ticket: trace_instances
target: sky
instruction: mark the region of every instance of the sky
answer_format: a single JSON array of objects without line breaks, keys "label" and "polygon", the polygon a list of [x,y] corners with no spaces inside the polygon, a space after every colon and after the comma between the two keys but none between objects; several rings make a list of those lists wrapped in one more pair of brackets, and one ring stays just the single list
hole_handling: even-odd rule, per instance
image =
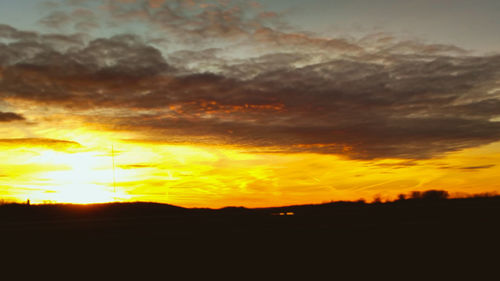
[{"label": "sky", "polygon": [[500,190],[500,15],[500,1],[426,0],[413,1],[323,0],[304,1],[164,0],[5,0],[0,2],[0,200],[13,201],[84,203],[119,201],[153,201],[189,207],[214,207],[235,206],[258,207],[329,202],[334,200],[389,199],[414,190],[443,189],[456,196]]}]

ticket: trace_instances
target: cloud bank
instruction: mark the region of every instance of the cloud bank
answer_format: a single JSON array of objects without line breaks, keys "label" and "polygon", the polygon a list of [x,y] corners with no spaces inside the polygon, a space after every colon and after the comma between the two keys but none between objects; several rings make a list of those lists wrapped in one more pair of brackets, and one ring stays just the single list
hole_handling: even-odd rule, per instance
[{"label": "cloud bank", "polygon": [[[93,39],[81,34],[61,35],[22,31],[7,25],[0,26],[0,100],[14,107],[20,103],[65,110],[70,114],[77,112],[91,123],[113,130],[134,132],[143,140],[240,145],[268,152],[310,152],[342,155],[354,159],[396,158],[409,159],[424,159],[467,148],[500,141],[500,55],[474,56],[455,46],[397,40],[389,35],[377,34],[357,40],[338,38],[322,38],[286,29],[277,15],[263,11],[254,3],[219,1],[217,5],[209,5],[203,1],[132,1],[128,4],[117,1],[107,1],[105,8],[114,21],[135,20],[153,25],[173,38],[183,38],[183,45],[200,40],[238,37],[241,51],[251,46],[267,52],[236,58],[227,56],[224,47],[196,48],[170,52],[163,51],[156,42],[140,36],[128,34]],[[57,28],[61,21],[70,19],[60,16],[42,19],[46,25]],[[0,122],[22,120],[23,116],[12,113],[0,113]],[[91,19],[94,14],[80,10],[78,19]]]}]

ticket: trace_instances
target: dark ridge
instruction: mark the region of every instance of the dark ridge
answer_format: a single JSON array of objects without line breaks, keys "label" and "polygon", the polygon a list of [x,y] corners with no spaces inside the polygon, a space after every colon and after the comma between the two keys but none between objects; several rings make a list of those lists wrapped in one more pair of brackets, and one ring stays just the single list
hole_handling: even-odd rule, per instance
[{"label": "dark ridge", "polygon": [[449,199],[446,192],[433,190],[424,192],[413,192],[406,196],[400,196],[397,200],[385,202],[377,201],[370,203],[361,200],[357,201],[339,201],[320,204],[300,205],[264,208],[227,207],[219,209],[197,208],[190,209],[166,204],[144,202],[122,203],[112,203],[81,205],[77,204],[60,204],[32,205],[13,203],[0,205],[0,226],[4,226],[9,224],[18,225],[25,223],[81,220],[96,221],[121,221],[133,223],[148,220],[157,220],[162,223],[168,224],[170,219],[176,217],[204,217],[208,220],[216,218],[238,217],[241,221],[258,217],[257,221],[263,218],[274,220],[276,216],[288,216],[298,220],[306,218],[312,223],[316,223],[315,218],[327,218],[326,223],[331,224],[338,224],[342,222],[353,226],[364,224],[366,220],[380,219],[386,222],[397,223],[407,223],[409,218],[424,223],[428,221],[437,221],[445,217],[461,219],[478,215],[478,211],[484,217],[496,216],[500,208],[500,196],[484,195],[471,196],[467,198],[459,198]]},{"label": "dark ridge", "polygon": [[12,252],[21,254],[20,260],[39,254],[38,262],[47,258],[47,254],[58,253],[60,259],[67,257],[86,256],[87,261],[100,259],[102,264],[117,264],[118,268],[123,268],[123,262],[138,261],[154,262],[161,268],[167,264],[166,259],[185,266],[193,263],[223,265],[217,257],[221,257],[230,264],[273,267],[276,262],[286,264],[297,262],[297,269],[301,266],[299,262],[321,261],[331,266],[333,260],[355,264],[383,263],[388,258],[394,262],[406,263],[412,259],[414,263],[440,264],[445,260],[449,262],[463,262],[466,257],[486,257],[500,237],[500,196],[483,195],[466,198],[449,199],[440,192],[411,194],[389,202],[333,202],[322,204],[249,209],[241,207],[230,207],[219,209],[190,209],[170,205],[144,202],[85,205],[58,204],[52,205],[0,204],[0,240],[2,244],[2,253]]},{"label": "dark ridge", "polygon": [[30,205],[15,203],[0,205],[0,220],[3,221],[29,219],[61,219],[78,217],[81,218],[102,218],[132,217],[155,216],[169,214],[180,214],[185,213],[187,209],[167,204],[143,202],[134,202],[132,203],[111,203],[80,205],[82,204],[50,204]]}]

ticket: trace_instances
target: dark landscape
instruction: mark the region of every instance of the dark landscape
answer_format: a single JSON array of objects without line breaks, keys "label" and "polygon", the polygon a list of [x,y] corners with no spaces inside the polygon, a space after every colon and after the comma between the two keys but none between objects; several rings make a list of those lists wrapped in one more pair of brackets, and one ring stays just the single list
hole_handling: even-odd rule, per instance
[{"label": "dark landscape", "polygon": [[447,193],[439,191],[416,192],[391,202],[333,202],[324,204],[252,209],[233,207],[218,209],[190,209],[155,203],[117,203],[86,205],[57,204],[53,205],[0,204],[0,232],[3,266],[8,269],[10,265],[38,265],[47,273],[55,273],[63,263],[64,269],[94,278],[93,272],[102,271],[128,276],[128,272],[141,268],[140,275],[148,273],[157,276],[166,270],[178,272],[188,277],[210,274],[231,277],[243,275],[260,281],[265,272],[272,272],[274,276],[295,276],[299,272],[304,278],[323,277],[330,272],[345,272],[355,278],[373,274],[370,270],[387,272],[392,276],[399,271],[426,278],[435,272],[449,276],[450,272],[460,275],[474,264],[479,264],[482,271],[496,269],[500,228],[500,196],[482,195],[453,199],[446,198]]},{"label": "dark landscape", "polygon": [[306,205],[270,208],[249,209],[241,207],[229,207],[221,209],[189,209],[164,204],[146,203],[117,203],[86,205],[57,204],[48,205],[6,204],[0,206],[0,225],[2,241],[10,241],[10,245],[50,244],[54,247],[65,245],[105,245],[109,247],[124,245],[131,247],[137,246],[174,247],[185,245],[212,245],[243,247],[254,244],[289,245],[296,248],[317,246],[337,248],[385,243],[387,247],[413,247],[422,243],[434,243],[444,248],[459,245],[485,245],[496,240],[500,233],[500,196],[479,196],[457,199],[447,199],[444,192],[436,191],[420,192],[410,197],[388,202],[334,202],[317,205]]},{"label": "dark landscape", "polygon": [[[58,274],[65,279],[105,279],[102,268],[119,281],[144,263],[137,280],[150,280],[146,274],[156,271],[153,279],[178,279],[172,272],[181,270],[182,279],[220,280],[224,272],[230,280],[312,280],[333,279],[382,280],[400,270],[395,279],[452,280],[453,273],[466,280],[500,280],[496,271],[481,279],[480,273],[498,269],[500,248],[500,0],[307,0],[0,0],[0,281],[34,278],[53,280]],[[469,277],[464,274],[474,264],[480,264]]]}]

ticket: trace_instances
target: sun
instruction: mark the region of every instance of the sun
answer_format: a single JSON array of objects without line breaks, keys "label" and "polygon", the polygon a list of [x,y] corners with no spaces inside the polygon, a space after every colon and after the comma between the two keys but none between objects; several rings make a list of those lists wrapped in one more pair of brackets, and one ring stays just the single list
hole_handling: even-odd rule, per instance
[{"label": "sun", "polygon": [[48,150],[46,150],[30,160],[34,163],[50,165],[49,171],[43,171],[38,176],[38,181],[43,183],[43,188],[37,183],[37,189],[29,194],[31,202],[38,203],[50,202],[61,203],[76,203],[80,204],[112,202],[128,199],[127,193],[113,187],[113,167],[109,155],[96,152],[84,152],[70,153]]}]

